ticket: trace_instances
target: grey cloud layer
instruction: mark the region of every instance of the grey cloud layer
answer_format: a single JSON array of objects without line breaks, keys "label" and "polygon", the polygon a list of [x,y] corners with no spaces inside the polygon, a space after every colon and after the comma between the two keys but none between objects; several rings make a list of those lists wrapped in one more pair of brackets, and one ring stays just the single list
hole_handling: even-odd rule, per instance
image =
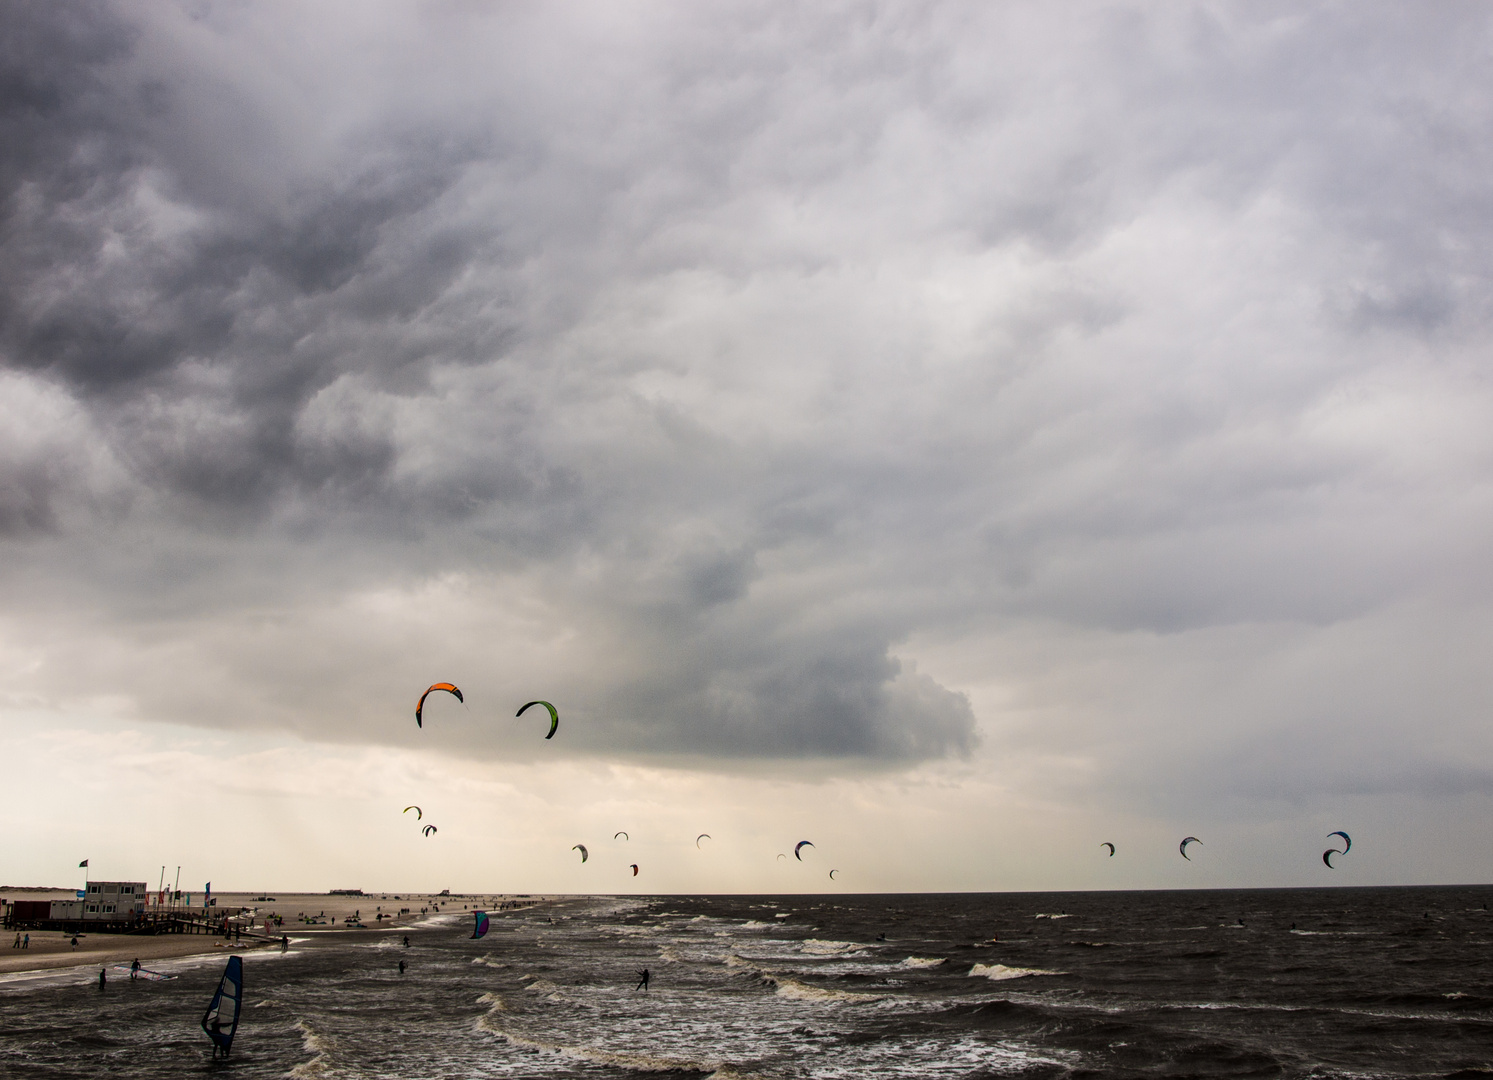
[{"label": "grey cloud layer", "polygon": [[[1199,662],[1185,636],[1262,623],[1328,635],[1336,624],[1375,619],[1394,649],[1396,604],[1479,611],[1487,598],[1488,392],[1482,377],[1490,233],[1488,19],[1471,6],[1415,15],[1392,8],[1095,5],[1077,20],[1031,6],[886,6],[487,10],[371,6],[299,19],[295,8],[19,6],[6,18],[0,345],[12,393],[0,432],[0,523],[16,583],[8,641],[54,640],[31,693],[126,693],[148,713],[200,722],[289,725],[325,738],[405,738],[408,686],[457,666],[495,695],[527,692],[516,666],[570,695],[578,747],[645,752],[912,759],[969,751],[977,733],[963,678],[1048,696],[1044,738],[1103,744],[1124,716],[1125,685],[1109,682],[1110,713],[1062,683],[1086,654],[1051,631],[1162,637],[1133,678]],[[1200,678],[1136,735],[1137,757],[1168,741],[1211,692]],[[987,641],[989,662],[935,678],[912,662],[959,642]],[[433,581],[446,624],[408,616]],[[1447,706],[1436,729],[1452,740],[1470,718]],[[1287,707],[1300,690],[1284,679],[1259,708]],[[1461,700],[1482,700],[1480,676],[1460,671]],[[174,695],[155,690],[164,671],[192,671]],[[1256,641],[1232,660],[1237,674],[1269,652]],[[403,599],[369,615],[379,589]]]}]

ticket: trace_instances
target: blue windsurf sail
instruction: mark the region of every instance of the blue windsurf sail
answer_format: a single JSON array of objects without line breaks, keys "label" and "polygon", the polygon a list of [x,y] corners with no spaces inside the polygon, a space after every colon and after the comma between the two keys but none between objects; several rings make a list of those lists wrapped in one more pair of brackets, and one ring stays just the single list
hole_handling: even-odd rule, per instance
[{"label": "blue windsurf sail", "polygon": [[487,913],[480,911],[474,911],[475,920],[474,931],[471,935],[473,939],[481,938],[488,932],[490,923]]},{"label": "blue windsurf sail", "polygon": [[201,1026],[213,1042],[216,1050],[226,1057],[230,1050],[239,1019],[242,997],[242,959],[236,955],[229,959],[220,983],[202,1019]]}]

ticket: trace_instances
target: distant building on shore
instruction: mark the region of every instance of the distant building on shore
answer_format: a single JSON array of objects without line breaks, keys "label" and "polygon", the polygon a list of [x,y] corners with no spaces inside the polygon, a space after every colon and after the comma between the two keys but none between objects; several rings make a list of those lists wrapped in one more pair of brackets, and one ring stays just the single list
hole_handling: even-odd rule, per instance
[{"label": "distant building on shore", "polygon": [[148,886],[146,882],[88,882],[85,897],[80,901],[53,901],[54,913],[59,905],[81,905],[81,913],[76,915],[50,914],[51,918],[80,918],[86,921],[116,921],[136,918],[144,913]]}]

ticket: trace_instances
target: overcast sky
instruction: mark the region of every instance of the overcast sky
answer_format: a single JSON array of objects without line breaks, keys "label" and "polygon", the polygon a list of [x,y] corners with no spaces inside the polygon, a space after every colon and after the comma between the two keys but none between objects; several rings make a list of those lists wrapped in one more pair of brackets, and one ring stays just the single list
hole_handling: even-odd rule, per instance
[{"label": "overcast sky", "polygon": [[[32,3],[0,2],[0,736],[6,771],[0,882],[64,885],[83,856],[101,876],[152,877],[161,863],[242,888],[773,889],[880,889],[1342,884],[1488,880],[1493,789],[1493,16],[1484,4],[476,3]],[[580,867],[568,848],[631,828],[650,876],[624,880],[620,853]],[[822,864],[790,876],[774,855],[808,836]],[[460,684],[467,703],[437,694],[417,730],[413,701],[435,680]],[[515,708],[536,697],[561,709],[557,737]],[[1331,829],[1356,838],[1334,873],[1319,861]],[[414,801],[443,831],[424,842],[398,810]],[[1191,867],[1175,851],[1188,833],[1205,841]]]}]

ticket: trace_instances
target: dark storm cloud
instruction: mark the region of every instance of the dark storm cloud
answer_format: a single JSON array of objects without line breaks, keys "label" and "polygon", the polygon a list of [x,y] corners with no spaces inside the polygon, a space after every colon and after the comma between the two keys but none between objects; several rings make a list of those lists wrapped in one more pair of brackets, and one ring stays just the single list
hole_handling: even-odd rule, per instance
[{"label": "dark storm cloud", "polygon": [[[1181,636],[1267,622],[1323,633],[1425,596],[1485,597],[1490,581],[1474,553],[1490,522],[1474,498],[1486,476],[1479,365],[1493,237],[1487,17],[1477,8],[1096,5],[1063,19],[1039,5],[762,5],[714,9],[364,7],[305,15],[269,6],[18,5],[4,32],[0,358],[27,401],[0,417],[0,532],[14,543],[13,574],[57,584],[113,646],[77,658],[72,680],[191,722],[287,725],[323,738],[406,738],[403,698],[429,669],[517,667],[567,690],[576,745],[597,751],[906,760],[969,752],[977,743],[971,698],[916,653],[983,639],[989,650],[961,676],[1068,703],[1042,738],[1102,744],[1133,689],[1118,679],[1095,706],[1059,674],[1080,656],[1059,634]],[[1138,762],[1210,694],[1196,680],[1139,739]],[[1146,657],[1141,682],[1172,664],[1214,670],[1179,644]],[[148,689],[168,660],[196,672],[169,697]],[[490,693],[528,692],[494,673]],[[1263,659],[1253,641],[1232,672]]]}]

